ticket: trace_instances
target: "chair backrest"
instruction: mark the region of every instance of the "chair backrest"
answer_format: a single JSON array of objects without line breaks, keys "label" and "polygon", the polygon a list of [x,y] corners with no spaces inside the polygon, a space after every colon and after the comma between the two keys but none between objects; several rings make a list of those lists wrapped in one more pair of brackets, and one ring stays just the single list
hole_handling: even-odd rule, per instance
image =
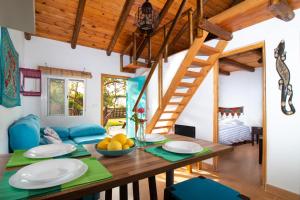
[{"label": "chair backrest", "polygon": [[194,126],[190,126],[175,124],[175,134],[176,134],[189,137],[194,138],[195,138],[195,128]]},{"label": "chair backrest", "polygon": [[252,133],[259,134],[257,135],[262,135],[263,133],[263,128],[261,127],[251,127],[251,128]]}]

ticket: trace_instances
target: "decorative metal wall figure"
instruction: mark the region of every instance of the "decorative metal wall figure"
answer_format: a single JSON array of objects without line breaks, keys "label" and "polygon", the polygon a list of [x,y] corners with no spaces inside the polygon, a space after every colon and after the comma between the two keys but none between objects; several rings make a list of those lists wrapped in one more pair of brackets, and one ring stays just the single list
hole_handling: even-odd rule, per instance
[{"label": "decorative metal wall figure", "polygon": [[[278,45],[276,49],[274,49],[274,56],[276,59],[276,69],[280,77],[279,84],[279,88],[281,91],[281,109],[283,113],[287,115],[291,115],[295,113],[295,109],[293,104],[292,101],[293,93],[292,86],[290,83],[290,72],[287,66],[284,61],[286,60],[285,43],[283,39]],[[288,102],[290,110],[287,110],[287,107],[286,102]]]}]

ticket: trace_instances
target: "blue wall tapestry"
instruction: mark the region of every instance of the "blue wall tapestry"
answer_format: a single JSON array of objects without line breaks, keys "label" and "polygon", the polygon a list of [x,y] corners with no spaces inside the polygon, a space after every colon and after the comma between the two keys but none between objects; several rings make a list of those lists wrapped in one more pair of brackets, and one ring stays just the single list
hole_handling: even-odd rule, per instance
[{"label": "blue wall tapestry", "polygon": [[0,104],[8,108],[18,106],[20,106],[20,84],[19,63],[19,57],[17,52],[14,47],[8,32],[7,28],[1,26],[0,45]]},{"label": "blue wall tapestry", "polygon": [[[126,133],[128,137],[134,137],[135,135],[135,122],[131,120],[130,119],[134,112],[132,111],[138,97],[140,93],[145,82],[145,76],[138,76],[140,77],[130,78],[127,81],[127,85],[126,104]],[[146,94],[144,93],[138,105],[138,108],[143,107],[146,111]]]}]

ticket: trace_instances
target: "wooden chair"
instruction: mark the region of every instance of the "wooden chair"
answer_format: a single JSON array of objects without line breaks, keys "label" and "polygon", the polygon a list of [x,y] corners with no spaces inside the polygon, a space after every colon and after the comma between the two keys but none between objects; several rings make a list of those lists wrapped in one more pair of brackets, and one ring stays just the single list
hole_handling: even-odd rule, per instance
[{"label": "wooden chair", "polygon": [[[175,124],[175,134],[176,134],[189,137],[194,138],[195,138],[196,132],[196,128],[192,126],[188,126],[184,125]],[[192,173],[192,165],[188,165],[187,168],[188,172],[191,173]],[[201,162],[197,162],[198,169],[200,170],[202,168],[202,164]]]},{"label": "wooden chair", "polygon": [[259,136],[263,134],[263,128],[261,127],[251,127],[251,133],[252,139],[251,143],[252,141],[252,147],[254,144],[254,135],[256,140],[257,145],[259,141]]},{"label": "wooden chair", "polygon": [[245,200],[250,200],[250,198],[246,196],[241,194],[237,191],[233,189],[214,181],[210,179],[206,179],[205,177],[201,176],[197,178],[193,178],[189,180],[185,181],[179,183],[166,188],[164,191],[164,200],[190,200],[194,199],[201,200],[201,199],[206,200],[221,200],[219,199],[226,200],[238,199]]}]

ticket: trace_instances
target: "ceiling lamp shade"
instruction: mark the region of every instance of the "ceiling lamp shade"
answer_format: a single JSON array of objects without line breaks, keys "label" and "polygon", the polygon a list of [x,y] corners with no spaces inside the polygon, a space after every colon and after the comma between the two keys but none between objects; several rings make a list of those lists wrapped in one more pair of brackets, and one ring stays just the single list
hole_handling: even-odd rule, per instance
[{"label": "ceiling lamp shade", "polygon": [[156,18],[155,13],[150,2],[147,0],[146,0],[141,7],[138,8],[138,11],[136,15],[136,23],[139,29],[142,33],[146,33],[148,34],[152,33],[155,26],[155,20]]}]

